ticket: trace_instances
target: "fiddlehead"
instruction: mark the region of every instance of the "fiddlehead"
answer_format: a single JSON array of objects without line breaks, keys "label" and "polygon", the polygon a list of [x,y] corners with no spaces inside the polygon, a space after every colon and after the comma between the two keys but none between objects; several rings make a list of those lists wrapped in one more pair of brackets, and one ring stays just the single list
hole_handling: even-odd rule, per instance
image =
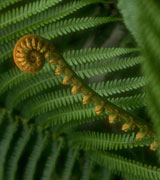
[{"label": "fiddlehead", "polygon": [[131,113],[127,112],[108,101],[96,93],[83,82],[71,68],[61,55],[57,52],[53,46],[48,43],[50,42],[39,36],[31,34],[32,35],[27,35],[21,38],[16,44],[14,50],[14,60],[19,69],[25,72],[31,73],[39,71],[43,67],[46,58],[50,58],[49,63],[56,66],[55,75],[65,74],[65,76],[63,80],[63,84],[70,85],[72,86],[72,94],[77,94],[75,93],[81,92],[84,96],[82,103],[86,104],[91,102],[96,104],[95,109],[95,113],[98,115],[104,113],[108,113],[108,118],[110,123],[114,123],[120,120],[123,120],[122,131],[127,131],[131,129],[138,128],[139,130],[136,135],[136,139],[141,140],[142,138],[150,136],[154,138],[153,142],[150,147],[150,149],[155,150],[157,147],[157,143],[155,139],[155,135],[143,121],[143,120]]},{"label": "fiddlehead", "polygon": [[28,73],[33,73],[38,71],[41,70],[45,62],[45,58],[47,57],[48,49],[48,44],[47,40],[42,39],[41,37],[36,35],[31,34],[23,37],[18,40],[14,48],[14,50],[13,54],[15,63],[18,67],[21,70]]}]

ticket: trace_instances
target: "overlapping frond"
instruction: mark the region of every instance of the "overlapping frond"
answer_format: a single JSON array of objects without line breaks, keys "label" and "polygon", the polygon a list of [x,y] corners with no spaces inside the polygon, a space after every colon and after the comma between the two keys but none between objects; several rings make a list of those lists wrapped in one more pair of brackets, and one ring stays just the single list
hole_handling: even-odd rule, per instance
[{"label": "overlapping frond", "polygon": [[95,83],[92,84],[91,87],[93,89],[101,95],[105,96],[114,95],[112,94],[117,94],[129,91],[140,88],[144,86],[145,86],[146,82],[144,77],[143,76],[141,77],[136,77],[120,79],[115,79],[117,80],[103,82]]},{"label": "overlapping frond", "polygon": [[54,6],[50,8],[45,11],[43,11],[40,13],[23,20],[24,21],[19,22],[15,24],[12,24],[6,27],[7,28],[0,29],[0,43],[8,42],[10,40],[16,39],[17,37],[25,35],[27,33],[31,33],[41,27],[52,22],[54,22],[63,18],[68,15],[69,15],[74,12],[81,8],[90,4],[94,2],[87,0],[80,0],[78,1],[72,1],[65,4],[61,6],[55,7]]},{"label": "overlapping frond", "polygon": [[[98,61],[98,55],[100,59],[102,59],[107,58],[115,56],[123,55],[129,52],[133,51],[129,49],[121,49],[117,48],[113,49],[107,48],[103,49],[99,48],[101,49],[94,49],[78,50],[73,53],[69,51],[68,53],[64,53],[64,56],[66,59],[71,65],[76,62],[75,70],[77,70],[77,73],[82,77],[83,77],[85,72],[87,77],[90,77],[97,74],[98,73],[110,72],[129,67],[138,64],[136,63],[141,63],[141,57],[139,57],[128,59],[124,59],[126,58],[119,60],[120,59],[115,59],[109,60],[105,62],[105,68],[103,62],[99,63],[99,62],[96,63],[97,59]],[[17,96],[19,91],[22,97],[28,96],[28,94],[36,93],[36,92],[44,89],[49,86],[50,87],[52,86],[51,85],[56,83],[61,80],[61,77],[55,77],[49,76],[44,74],[44,78],[43,79],[41,73],[49,71],[51,71],[47,65],[44,69],[38,73],[31,76],[35,76],[35,79],[31,81],[29,83],[26,81],[17,87],[16,91],[16,95],[12,92],[15,96]],[[18,84],[22,80],[20,79],[25,78],[29,79],[30,75],[22,73],[16,68],[10,71],[3,74],[2,74],[0,82],[1,85],[0,94],[7,90],[8,88],[12,88],[13,86]],[[81,55],[83,58],[83,62],[89,61],[91,62],[84,65],[79,66],[78,64],[81,64],[81,59]],[[145,83],[143,79],[142,77],[142,84]],[[97,63],[100,65],[97,67]],[[140,84],[138,83],[138,79],[137,78],[137,83]],[[54,79],[53,82],[51,79]],[[85,67],[87,71],[84,69]]]},{"label": "overlapping frond", "polygon": [[43,150],[45,146],[46,140],[47,137],[43,138],[42,134],[40,132],[37,137],[36,142],[35,141],[34,146],[30,155],[28,158],[28,162],[27,162],[23,176],[23,179],[26,180],[32,180],[34,179],[34,175],[36,168],[37,163],[41,155],[42,151]]},{"label": "overlapping frond", "polygon": [[105,166],[115,172],[128,173],[132,174],[136,176],[138,175],[145,178],[150,179],[159,180],[160,174],[160,169],[159,171],[157,167],[148,166],[139,162],[137,162],[133,160],[129,160],[129,159],[106,152],[107,153],[98,152],[94,152],[90,151],[88,154],[88,155],[92,160],[96,161],[99,165],[104,166]]},{"label": "overlapping frond", "polygon": [[62,173],[61,180],[69,180],[71,175],[74,164],[76,158],[77,152],[78,154],[77,149],[74,149],[70,148],[68,152],[66,161],[64,169]]},{"label": "overlapping frond", "polygon": [[[131,23],[132,25],[129,29],[133,34],[135,38],[139,44],[142,50],[142,53],[144,56],[143,70],[145,75],[148,80],[147,93],[148,91],[148,110],[153,122],[157,135],[157,137],[160,144],[160,98],[159,100],[160,92],[160,75],[159,71],[160,65],[160,54],[159,50],[160,46],[160,41],[159,37],[160,33],[160,23],[159,19],[160,9],[159,3],[157,4],[156,2],[147,0],[147,1],[142,0],[140,3],[138,0],[133,1],[130,5],[127,1],[123,0],[120,0],[119,5],[123,14],[127,27],[129,27]],[[130,11],[126,11],[126,7],[130,7]],[[133,17],[131,13],[135,15]]]},{"label": "overlapping frond", "polygon": [[[23,114],[26,116],[33,117],[31,116],[35,115],[49,111],[59,108],[63,106],[67,106],[67,105],[71,106],[76,103],[80,103],[82,100],[82,95],[80,94],[72,95],[71,92],[70,88],[69,88],[65,90],[60,90],[42,95],[38,96],[32,100],[31,100],[24,106],[23,110]],[[129,97],[125,97],[109,98],[111,102],[115,102],[114,103],[119,105],[128,110],[136,109],[137,108],[146,105],[145,101],[144,100],[145,95],[143,94],[139,94]],[[110,88],[102,89],[95,89],[99,94],[103,94],[107,97],[112,94],[117,94],[121,92],[119,89],[118,91],[116,86],[115,88],[111,86]],[[128,86],[125,90],[125,88],[121,88],[123,89],[122,92],[127,92],[128,90]],[[14,102],[12,100],[12,106],[8,103],[10,106],[7,107],[13,107]]]},{"label": "overlapping frond", "polygon": [[[9,121],[8,123],[10,124],[6,127],[5,132],[3,132],[2,136],[1,134],[0,143],[0,180],[3,180],[4,178],[4,166],[5,160],[10,144],[13,137],[13,135],[15,132],[17,125],[16,121],[15,123]],[[3,130],[1,125],[1,131]]]},{"label": "overlapping frond", "polygon": [[[0,14],[0,61],[2,73],[0,77],[0,92],[1,98],[6,100],[5,109],[0,109],[0,180],[14,180],[18,179],[27,180],[32,180],[36,179],[43,180],[57,179],[68,180],[74,178],[74,164],[78,165],[81,171],[76,178],[83,180],[89,180],[94,174],[96,170],[94,167],[95,162],[113,171],[122,173],[129,180],[131,174],[134,179],[141,177],[141,179],[160,179],[160,172],[157,168],[153,168],[119,156],[106,152],[106,150],[117,150],[137,147],[149,146],[153,140],[147,137],[138,142],[135,134],[111,134],[99,132],[98,126],[90,130],[91,126],[101,122],[107,123],[111,114],[104,113],[97,115],[94,109],[94,104],[82,104],[82,96],[80,93],[76,94],[71,94],[71,88],[61,84],[63,76],[54,76],[54,67],[50,66],[46,63],[44,67],[40,72],[33,74],[27,74],[20,71],[11,64],[6,66],[7,62],[6,60],[12,57],[13,48],[17,40],[22,36],[29,33],[40,35],[45,38],[51,40],[60,36],[112,22],[117,22],[122,20],[114,16],[108,17],[80,17],[78,12],[74,18],[71,14],[75,12],[81,8],[94,3],[100,2],[111,3],[110,1],[100,0],[72,0],[64,2],[61,0],[35,0],[32,2],[18,2],[22,0],[6,0],[0,2],[0,11],[5,13]],[[139,55],[140,49],[136,48],[87,48],[89,49],[71,50],[61,54],[73,70],[80,78],[91,78],[92,76],[124,70],[143,63],[147,60],[141,55]],[[146,105],[145,95],[144,91],[140,93],[140,88],[143,88],[148,82],[144,76],[130,77],[125,76],[126,78],[121,78],[94,83],[89,83],[89,87],[112,103],[128,111],[133,111]],[[155,33],[160,28],[155,25],[159,20],[154,20],[152,14],[157,15],[159,9],[154,7],[155,12],[149,9],[150,18],[153,22],[154,28],[151,26],[147,29],[147,23],[141,27],[146,28],[148,33],[154,29],[153,37],[151,42],[146,37],[146,42],[151,43],[145,47],[155,57],[160,55],[158,51],[154,54],[154,48],[159,48],[159,42],[155,38]],[[62,166],[62,158],[66,160],[62,169],[56,172],[56,167]],[[148,7],[142,0],[142,4],[139,8],[144,6],[144,13]],[[146,68],[146,72],[151,72],[153,66],[151,62],[151,66]],[[79,151],[95,150],[87,153],[79,153]],[[154,88],[149,91],[156,91],[158,96],[159,88],[155,89]],[[156,99],[153,94],[150,105]],[[105,173],[102,179],[111,177]],[[80,131],[83,126],[87,127],[86,131]],[[78,156],[83,159],[75,161]],[[97,152],[98,149],[107,153]],[[68,19],[62,19],[70,14]],[[63,153],[62,157],[58,158],[61,152]],[[68,151],[67,158],[64,154]],[[158,74],[158,67],[155,72]],[[23,167],[19,166],[23,163]],[[11,10],[8,10],[10,5]],[[7,66],[9,69],[5,70]]]},{"label": "overlapping frond", "polygon": [[39,0],[41,1],[37,1],[29,3],[20,7],[15,8],[7,12],[0,15],[0,28],[6,27],[8,25],[12,23],[15,23],[23,20],[35,14],[37,14],[44,10],[49,8],[49,7],[53,6],[57,3],[61,1],[62,0]]},{"label": "overlapping frond", "polygon": [[73,68],[74,71],[77,72],[78,76],[81,76],[83,78],[88,77],[88,78],[92,76],[101,74],[105,73],[114,72],[120,70],[126,69],[130,67],[132,67],[136,65],[141,63],[142,62],[142,58],[140,57],[126,57],[124,58],[117,58],[113,60],[104,61],[92,63],[83,64],[80,66]]},{"label": "overlapping frond", "polygon": [[60,36],[74,32],[75,32],[93,27],[95,27],[99,25],[108,23],[110,22],[119,21],[119,19],[118,18],[104,17],[94,17],[96,18],[90,17],[86,17],[88,18],[73,18],[71,19],[58,21],[57,23],[50,24],[41,28],[36,31],[35,30],[35,34],[39,34],[45,38],[49,39],[56,38],[58,36]]},{"label": "overlapping frond", "polygon": [[8,162],[7,161],[6,176],[5,174],[6,180],[14,180],[15,178],[16,172],[18,168],[18,163],[21,156],[28,141],[31,135],[32,131],[32,129],[29,129],[25,124],[24,127],[23,126],[22,131],[19,138],[17,140],[15,146],[14,146]]},{"label": "overlapping frond", "polygon": [[58,145],[58,142],[54,142],[51,148],[52,148],[52,150],[50,154],[47,159],[47,161],[45,165],[44,172],[43,170],[42,179],[40,180],[50,180],[52,175],[55,170],[55,168],[58,156],[59,156],[61,148],[62,148],[63,140],[61,139]]},{"label": "overlapping frond", "polygon": [[[70,107],[66,106],[60,108],[56,108],[54,102],[53,104],[48,102],[48,104],[46,104],[40,109],[34,109],[32,113],[30,112],[27,117],[26,115],[28,114],[25,114],[27,111],[25,111],[22,113],[26,116],[26,118],[32,118],[30,117],[38,116],[36,122],[39,124],[45,124],[45,126],[51,126],[55,124],[61,124],[66,123],[72,121],[81,123],[84,122],[94,121],[98,119],[107,118],[107,115],[105,115],[97,116],[94,110],[94,106],[93,104],[85,105],[79,104],[75,104],[68,106]],[[129,96],[131,97],[113,98],[109,98],[108,100],[113,103],[120,107],[130,111],[144,106],[144,94],[139,94],[141,95]]]},{"label": "overlapping frond", "polygon": [[17,68],[18,67],[13,68],[6,72],[1,75],[0,84],[0,93],[1,95],[6,91],[9,89],[10,89],[23,81],[29,79],[29,80],[37,76],[41,76],[41,73],[45,73],[51,70],[50,69],[48,66],[45,66],[41,72],[33,74],[28,74],[24,73]]},{"label": "overlapping frond", "polygon": [[[28,97],[32,96],[48,88],[50,88],[61,83],[62,79],[61,77],[53,76],[47,73],[45,75],[44,73],[38,76],[37,76],[33,79],[28,82],[28,81],[21,84],[13,91],[9,95],[7,99],[7,108],[11,109],[16,106],[19,102],[24,100]],[[102,82],[90,84],[90,87],[95,90],[95,91],[101,95],[108,97],[109,95],[118,94],[124,92],[125,92],[143,87],[145,85],[145,81],[144,77],[137,77],[133,78],[130,78],[117,80]],[[36,106],[37,103],[39,107],[43,102],[47,102],[49,98],[49,100],[53,99],[55,100],[57,104],[62,104],[56,107],[59,107],[63,105],[66,105],[68,100],[68,105],[71,104],[75,103],[80,102],[82,98],[82,94],[72,95],[71,92],[70,88],[68,89],[56,91],[55,92],[50,94],[50,96],[46,95],[42,95],[35,98],[30,102],[27,109],[31,109]],[[65,103],[60,103],[60,102],[64,102]]]},{"label": "overlapping frond", "polygon": [[89,63],[98,61],[111,58],[120,56],[129,55],[131,53],[138,52],[138,49],[134,48],[88,48],[84,49],[76,50],[71,50],[63,53],[63,56],[70,65],[75,65]]},{"label": "overlapping frond", "polygon": [[[57,162],[57,158],[59,155],[62,147],[63,139],[58,140],[54,140],[49,138],[48,135],[43,134],[43,132],[27,125],[27,123],[15,122],[9,117],[7,112],[5,112],[5,118],[4,116],[2,122],[0,125],[1,132],[0,143],[0,153],[1,151],[0,160],[0,172],[1,170],[0,179],[3,180],[3,179],[10,180],[15,180],[20,178],[24,180],[29,179],[35,179],[35,176],[37,167],[37,163],[41,157],[45,158],[46,164],[43,164],[42,169],[41,168],[43,176],[39,178],[42,180],[50,180],[52,173]],[[23,161],[24,167],[25,167],[23,172],[19,173],[21,168],[19,165],[20,161]],[[43,150],[47,147],[53,148],[48,154]],[[28,153],[27,160],[25,156],[24,158],[24,153]],[[50,145],[48,146],[49,139],[50,139]],[[32,140],[35,143],[31,143]]]},{"label": "overlapping frond", "polygon": [[12,4],[12,5],[16,3],[17,2],[22,1],[20,0],[7,0],[3,1],[0,1],[0,10],[1,10]]},{"label": "overlapping frond", "polygon": [[135,135],[135,133],[129,134],[111,134],[88,131],[84,132],[78,132],[71,134],[70,138],[74,146],[75,144],[76,148],[77,146],[80,148],[86,148],[90,150],[117,150],[125,148],[131,148],[139,146],[149,145],[151,142],[151,140],[149,139],[141,141],[136,140]]},{"label": "overlapping frond", "polygon": [[86,157],[85,162],[82,173],[82,176],[80,180],[89,180],[90,178],[90,177],[92,170],[93,166],[93,162],[89,159],[87,158],[89,157]]}]

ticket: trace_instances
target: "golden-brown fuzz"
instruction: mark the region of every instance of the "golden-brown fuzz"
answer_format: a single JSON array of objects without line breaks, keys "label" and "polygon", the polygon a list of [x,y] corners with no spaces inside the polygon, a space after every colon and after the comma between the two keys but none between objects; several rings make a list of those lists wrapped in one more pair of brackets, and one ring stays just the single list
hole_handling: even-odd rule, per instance
[{"label": "golden-brown fuzz", "polygon": [[[49,42],[41,37],[33,34],[29,34],[19,39],[14,48],[13,57],[14,55],[14,60],[19,69],[25,72],[29,73],[33,73],[41,70],[45,62],[46,57],[51,59],[47,62],[51,65],[55,65],[56,67],[55,71],[55,75],[61,75],[61,74],[65,75],[62,83],[65,85],[72,85],[72,91],[71,89],[72,94],[82,93],[84,97],[83,96],[82,104],[94,103],[96,104],[95,108],[95,112],[98,116],[107,112],[108,114],[108,119],[111,124],[118,122],[119,120],[123,120],[123,124],[121,130],[126,132],[126,131],[134,129],[136,127],[140,130],[136,135],[136,140],[140,140],[149,135],[155,138],[154,133],[150,130],[149,130],[148,126],[139,122],[140,118],[133,116],[135,115],[121,109],[110,102],[106,100],[91,89],[81,80],[67,63],[63,57],[58,53],[52,45],[49,45]],[[158,144],[156,140],[154,140],[149,148],[152,150],[156,150]]]},{"label": "golden-brown fuzz", "polygon": [[15,64],[17,65],[19,69],[25,72],[29,73],[33,73],[38,71],[41,70],[45,62],[45,53],[47,53],[48,44],[47,41],[46,41],[39,36],[33,34],[29,34],[29,35],[24,36],[18,40],[14,48],[14,50],[13,55]]}]

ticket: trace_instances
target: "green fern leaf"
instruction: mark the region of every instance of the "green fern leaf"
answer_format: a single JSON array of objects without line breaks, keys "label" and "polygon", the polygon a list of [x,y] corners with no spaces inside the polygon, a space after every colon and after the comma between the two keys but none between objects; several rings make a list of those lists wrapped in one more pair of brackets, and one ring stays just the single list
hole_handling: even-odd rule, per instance
[{"label": "green fern leaf", "polygon": [[[82,95],[80,94],[72,95],[69,88],[66,90],[58,91],[54,93],[48,93],[35,98],[34,99],[29,101],[24,107],[22,113],[25,116],[31,117],[41,113],[47,112],[49,109],[50,111],[60,107],[69,105],[70,106],[74,105],[76,103],[80,103],[82,100]],[[127,97],[109,98],[107,99],[109,100],[119,106],[119,105],[126,109],[127,110],[132,110],[145,105],[144,96],[145,98],[144,94],[134,95],[136,96]],[[94,107],[92,104],[91,107]]]},{"label": "green fern leaf", "polygon": [[25,125],[19,138],[18,138],[16,143],[12,151],[12,155],[11,153],[9,160],[7,164],[6,176],[5,176],[6,178],[4,179],[9,180],[14,180],[15,178],[16,171],[18,166],[18,162],[23,151],[31,135],[32,129],[29,130],[26,126],[27,125]]},{"label": "green fern leaf", "polygon": [[[132,4],[131,10],[135,14],[132,18],[132,22],[135,21],[137,22],[131,27],[133,28],[129,29],[133,32],[136,28],[136,32],[134,35],[137,41],[141,47],[142,48],[142,52],[144,56],[143,70],[145,75],[148,80],[147,92],[148,110],[154,125],[155,130],[157,134],[157,138],[160,144],[160,102],[159,98],[160,94],[160,85],[159,80],[160,82],[160,76],[159,72],[160,64],[159,65],[160,59],[160,54],[159,50],[160,46],[160,41],[159,37],[160,33],[160,23],[159,19],[160,9],[159,4],[153,1],[144,1],[142,0],[141,3],[137,0],[135,0]],[[126,15],[123,11],[125,3],[127,2],[124,0],[120,0],[120,2],[119,6],[122,10],[122,12],[124,15],[126,22],[127,26],[129,24],[128,20],[126,16],[127,14],[131,16],[130,11],[126,11]],[[157,152],[160,154],[160,151]]]},{"label": "green fern leaf", "polygon": [[50,180],[51,178],[52,173],[54,172],[57,159],[59,155],[60,151],[62,147],[62,138],[59,143],[58,145],[57,142],[54,142],[52,148],[51,154],[49,156],[45,165],[45,167],[43,172],[42,179],[40,180]]},{"label": "green fern leaf", "polygon": [[80,148],[86,148],[90,150],[117,150],[125,148],[131,148],[139,146],[143,146],[142,147],[145,145],[149,146],[153,139],[144,139],[144,141],[140,141],[136,140],[135,135],[134,133],[130,134],[110,134],[94,132],[87,132],[83,131],[85,132],[78,132],[71,134],[70,140],[71,138],[73,145],[77,146]]},{"label": "green fern leaf", "polygon": [[142,63],[142,57],[128,57],[121,59],[117,59],[117,58],[113,60],[104,61],[92,63],[82,64],[81,66],[73,67],[74,72],[77,72],[77,75],[81,77],[82,78],[88,78],[97,75],[105,73],[109,73],[120,70],[126,69],[130,67],[134,66],[140,63]]},{"label": "green fern leaf", "polygon": [[34,175],[36,168],[37,162],[41,154],[43,149],[44,149],[47,138],[47,136],[43,138],[41,134],[40,135],[40,131],[37,138],[37,139],[35,143],[32,151],[28,159],[28,162],[27,162],[23,176],[23,180],[32,180],[34,179]]},{"label": "green fern leaf", "polygon": [[[28,114],[27,118],[32,118],[30,117],[38,116],[36,122],[44,127],[52,126],[56,124],[61,124],[66,123],[72,121],[76,123],[79,121],[83,122],[94,121],[98,119],[106,118],[107,116],[107,114],[99,116],[97,116],[94,110],[94,105],[90,104],[88,105],[76,104],[64,107],[60,109],[56,109],[55,106],[50,103],[48,106],[44,106],[43,108],[39,110],[39,109],[32,114]],[[137,97],[137,95],[129,97],[118,98],[114,99],[115,98],[107,99],[118,106],[127,110],[132,110],[142,107],[143,101],[143,99],[139,99],[144,97],[144,94],[140,95],[142,96],[138,95]]]},{"label": "green fern leaf", "polygon": [[90,159],[89,160],[87,156],[85,162],[82,173],[82,176],[80,180],[89,180],[90,178],[91,172],[93,167],[93,163]]},{"label": "green fern leaf", "polygon": [[41,77],[41,73],[45,73],[50,71],[50,70],[49,66],[45,66],[40,72],[32,74],[27,74],[21,71],[16,67],[16,68],[11,69],[8,71],[2,74],[1,73],[0,86],[0,95],[2,94],[9,89],[11,89],[14,85],[15,87],[18,83],[22,83],[22,81],[27,80],[32,80],[32,78],[37,77],[35,76],[40,75]]},{"label": "green fern leaf", "polygon": [[[2,44],[9,41],[24,35],[27,33],[31,33],[37,29],[44,26],[49,23],[54,22],[61,19],[70,14],[81,8],[95,2],[92,2],[88,0],[81,0],[79,1],[72,1],[63,5],[64,6],[54,7],[54,6],[44,11],[39,14],[35,15],[23,20],[24,21],[19,22],[16,24],[12,24],[6,27],[7,28],[0,29],[0,43]],[[98,3],[98,0],[97,1]]]},{"label": "green fern leaf", "polygon": [[[35,74],[35,78],[28,83],[28,80],[19,86],[15,91],[15,94],[14,92],[10,93],[15,100],[17,96],[17,99],[21,98],[25,99],[29,94],[34,94],[39,92],[44,89],[45,89],[49,86],[50,87],[53,85],[58,85],[57,83],[61,84],[60,83],[62,79],[62,77],[58,77],[50,76],[50,78],[48,74],[44,74],[42,75],[38,73],[39,74]],[[133,50],[128,49],[121,49],[117,48],[117,52],[116,49],[105,49],[101,48],[103,49],[96,49],[98,50],[92,49],[94,50],[90,49],[82,51],[83,50],[78,51],[74,51],[74,53],[68,53],[66,60],[68,61],[68,60],[72,59],[72,62],[80,62],[77,55],[82,55],[83,59],[83,60],[93,58],[94,60],[98,60],[98,56],[95,58],[94,56],[96,51],[99,56],[103,51],[104,55],[100,56],[100,58],[110,57],[127,53]],[[12,88],[15,83],[21,83],[21,79],[19,75],[18,76],[16,75],[20,73],[17,69],[13,69],[10,73],[5,72],[7,73],[2,74],[2,77],[0,81],[0,94],[7,90],[9,87]],[[119,63],[116,59],[109,62],[108,63],[108,68],[110,64],[110,67],[108,71],[109,73],[113,67],[114,69],[114,63],[118,64]],[[46,68],[45,72],[49,71],[49,70],[48,66],[45,66],[41,72]],[[125,63],[128,67],[129,66],[129,62],[123,62],[125,67]],[[138,63],[136,59],[135,58],[135,63],[133,59],[132,58],[134,64]],[[31,76],[27,75],[26,74],[25,78],[29,78]],[[137,82],[135,79],[135,81],[139,84],[137,78]],[[90,58],[88,54],[88,53],[90,53]],[[90,75],[93,75],[94,71],[93,69],[93,73]],[[11,102],[9,98],[10,105],[12,101]],[[13,103],[16,105],[16,102]],[[100,69],[103,67],[99,67]],[[143,85],[143,81],[142,79],[142,83]],[[108,85],[106,84],[106,86],[110,86]],[[97,73],[97,72],[98,71],[94,72]],[[123,84],[124,83],[120,84],[123,85]],[[132,63],[131,66],[133,65]]]},{"label": "green fern leaf", "polygon": [[136,176],[138,175],[145,178],[150,179],[159,180],[160,176],[160,172],[158,169],[158,168],[145,165],[141,164],[143,163],[132,161],[134,160],[129,160],[120,156],[114,155],[107,152],[106,153],[98,152],[94,152],[90,151],[92,152],[88,152],[88,156],[93,160],[97,162],[99,165],[104,166],[105,166],[111,170],[115,172],[128,173],[132,174]]},{"label": "green fern leaf", "polygon": [[116,21],[120,20],[118,18],[104,17],[99,17],[91,18],[93,17],[89,17],[85,18],[74,18],[66,20],[63,20],[53,24],[49,24],[49,25],[39,29],[35,32],[35,34],[39,34],[45,38],[50,39],[54,38],[58,36],[61,36],[69,33],[86,29],[97,26],[103,24]]},{"label": "green fern leaf", "polygon": [[39,0],[41,1],[36,1],[25,5],[11,10],[7,12],[0,15],[0,28],[3,28],[8,25],[12,23],[15,23],[23,20],[35,14],[39,13],[44,10],[49,8],[49,7],[53,6],[61,1],[62,0]]},{"label": "green fern leaf", "polygon": [[78,150],[73,150],[71,147],[68,152],[66,161],[64,171],[63,170],[61,180],[69,180],[70,178],[73,166],[78,152],[76,151]]},{"label": "green fern leaf", "polygon": [[21,0],[7,0],[3,1],[0,1],[0,10],[4,9],[5,8],[10,5],[17,3],[15,2],[23,1]]},{"label": "green fern leaf", "polygon": [[94,62],[102,60],[107,59],[114,57],[119,57],[117,56],[125,55],[136,52],[139,50],[135,48],[87,48],[85,49],[75,50],[71,50],[63,53],[63,56],[67,61],[70,65],[76,65],[88,63]]},{"label": "green fern leaf", "polygon": [[118,79],[111,81],[95,83],[92,84],[91,87],[93,89],[98,93],[101,95],[105,96],[114,95],[112,94],[117,94],[125,92],[132,90],[137,89],[141,87],[145,86],[146,82],[145,83],[145,79],[142,75],[142,77],[135,77],[123,79]]},{"label": "green fern leaf", "polygon": [[10,123],[9,124],[5,130],[5,132],[2,136],[0,142],[0,180],[4,180],[4,166],[6,155],[10,145],[10,143],[13,137],[14,132],[15,133],[17,125],[17,123],[12,123],[14,122]]}]

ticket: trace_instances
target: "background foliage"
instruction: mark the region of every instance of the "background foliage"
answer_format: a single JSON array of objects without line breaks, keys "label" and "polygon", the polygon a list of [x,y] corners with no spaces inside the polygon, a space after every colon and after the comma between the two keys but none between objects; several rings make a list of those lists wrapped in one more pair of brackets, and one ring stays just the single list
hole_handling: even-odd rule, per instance
[{"label": "background foliage", "polygon": [[[34,179],[47,180],[89,180],[115,180],[119,179],[128,180],[160,180],[159,162],[154,151],[148,149],[153,140],[151,136],[144,138],[140,141],[136,139],[137,130],[127,132],[121,131],[121,121],[113,125],[109,123],[107,114],[96,115],[93,104],[82,105],[82,94],[71,95],[71,86],[62,85],[63,76],[54,76],[54,67],[46,64],[40,72],[32,74],[23,73],[14,65],[12,56],[14,45],[19,38],[26,34],[37,34],[51,41],[57,48],[72,68],[94,91],[121,108],[142,118],[153,131],[155,131],[159,143],[159,111],[159,46],[159,21],[160,9],[159,2],[138,0],[129,1],[125,0],[113,1],[91,0],[36,0],[31,1],[19,0],[0,0],[0,108],[0,180],[30,180]],[[127,27],[123,24],[123,20]]]}]

